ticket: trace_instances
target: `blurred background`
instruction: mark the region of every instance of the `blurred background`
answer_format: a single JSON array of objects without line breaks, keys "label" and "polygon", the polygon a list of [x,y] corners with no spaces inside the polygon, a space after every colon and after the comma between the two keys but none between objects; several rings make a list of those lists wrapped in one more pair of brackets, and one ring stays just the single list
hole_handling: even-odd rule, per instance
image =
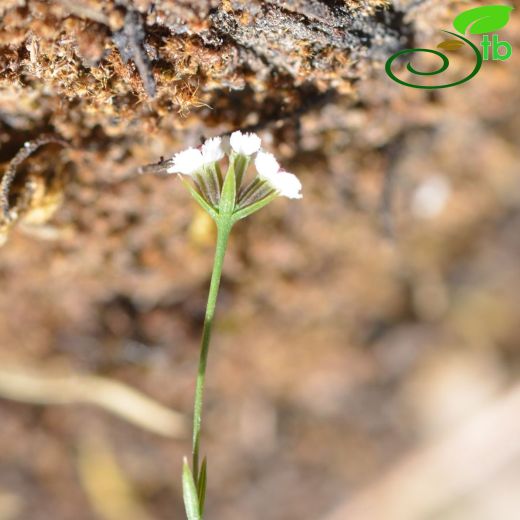
[{"label": "blurred background", "polygon": [[[8,193],[8,213],[0,221],[0,520],[121,520],[182,519],[181,462],[190,449],[189,430],[199,343],[215,240],[212,222],[196,207],[177,178],[137,174],[137,169],[210,137],[239,129],[255,130],[287,170],[299,175],[304,187],[302,201],[279,200],[235,227],[226,259],[209,362],[202,447],[209,460],[207,518],[218,520],[515,520],[520,509],[520,131],[519,20],[515,13],[500,35],[514,46],[511,60],[486,63],[472,82],[437,92],[407,88],[388,80],[383,61],[398,49],[416,45],[434,48],[457,13],[476,4],[438,1],[211,1],[181,2],[138,0],[133,2],[4,0],[0,6],[0,174],[26,142],[47,134],[59,135],[71,145],[46,144],[19,165]],[[472,68],[471,55],[455,55],[448,77],[459,78]]]}]

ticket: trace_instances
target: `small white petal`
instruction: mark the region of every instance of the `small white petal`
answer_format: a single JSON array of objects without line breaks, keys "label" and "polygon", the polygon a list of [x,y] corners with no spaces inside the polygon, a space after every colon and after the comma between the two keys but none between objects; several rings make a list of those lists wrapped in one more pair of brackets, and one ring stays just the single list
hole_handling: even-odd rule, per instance
[{"label": "small white petal", "polygon": [[236,131],[231,134],[230,140],[230,144],[232,148],[236,153],[249,156],[255,153],[260,149],[261,143],[261,139],[257,134],[253,133],[243,133],[240,131]]},{"label": "small white petal", "polygon": [[282,196],[293,199],[300,199],[304,196],[301,193],[302,185],[300,181],[294,174],[283,171],[280,171],[276,176],[276,183],[275,188],[280,194]]},{"label": "small white petal", "polygon": [[280,170],[280,165],[272,154],[264,152],[259,152],[255,160],[255,165],[258,172],[258,176],[269,183],[273,189],[283,196],[294,199],[302,198],[301,190],[302,186],[298,178],[293,174]]},{"label": "small white petal", "polygon": [[255,159],[255,166],[257,170],[260,177],[264,179],[269,181],[273,176],[277,174],[280,169],[280,165],[272,154],[266,152],[260,151],[257,155]]},{"label": "small white petal", "polygon": [[205,141],[202,147],[202,152],[203,160],[205,164],[220,161],[224,155],[224,151],[221,146],[221,141],[222,141],[220,137],[215,137]]},{"label": "small white petal", "polygon": [[174,155],[172,166],[167,169],[167,173],[179,173],[187,175],[191,175],[201,169],[204,163],[202,153],[200,150],[193,148],[189,148]]}]

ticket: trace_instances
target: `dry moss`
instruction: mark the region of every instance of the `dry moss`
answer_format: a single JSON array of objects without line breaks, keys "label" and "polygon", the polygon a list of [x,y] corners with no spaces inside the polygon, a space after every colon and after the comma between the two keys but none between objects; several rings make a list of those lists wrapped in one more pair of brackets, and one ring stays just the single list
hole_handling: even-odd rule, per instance
[{"label": "dry moss", "polygon": [[[351,93],[353,80],[363,74],[370,62],[398,45],[405,26],[392,27],[392,10],[382,10],[380,2],[354,3],[305,1],[276,3],[270,2],[205,1],[193,2],[100,2],[92,0],[72,3],[31,0],[27,3],[11,2],[3,8],[5,13],[0,26],[0,90],[3,94],[0,109],[5,118],[33,121],[32,112],[37,106],[40,120],[46,118],[50,126],[79,141],[97,125],[107,128],[118,126],[121,136],[139,129],[141,117],[155,119],[156,123],[175,114],[185,114],[204,106],[219,107],[219,115],[208,116],[212,125],[230,120],[244,124],[244,114],[257,113],[257,122],[270,113],[286,114],[298,111],[312,93],[328,92]],[[14,94],[18,99],[15,116],[10,100]],[[235,92],[241,100],[237,106]]]}]

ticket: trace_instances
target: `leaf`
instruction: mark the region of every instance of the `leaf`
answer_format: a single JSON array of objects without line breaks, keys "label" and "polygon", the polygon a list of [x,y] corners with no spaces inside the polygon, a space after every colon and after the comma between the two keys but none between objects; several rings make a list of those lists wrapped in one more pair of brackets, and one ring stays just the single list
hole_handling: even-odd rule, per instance
[{"label": "leaf", "polygon": [[233,153],[234,157],[233,161],[236,179],[236,186],[238,190],[242,182],[242,180],[246,171],[250,161],[250,157],[238,154],[234,154]]},{"label": "leaf", "polygon": [[236,181],[234,167],[233,163],[231,162],[228,169],[224,182],[219,206],[219,214],[227,215],[231,215],[235,207],[236,201]]},{"label": "leaf", "polygon": [[508,23],[512,7],[504,5],[493,5],[489,6],[483,6],[467,10],[458,15],[454,20],[453,25],[461,34],[465,34],[469,27],[469,34],[482,34],[496,31],[504,27]]},{"label": "leaf", "polygon": [[259,210],[268,204],[277,197],[278,197],[278,193],[275,192],[260,200],[235,212],[233,215],[233,221],[235,222],[246,217]]},{"label": "leaf", "polygon": [[445,51],[456,51],[460,49],[460,48],[464,46],[463,42],[459,40],[452,39],[450,40],[446,40],[442,42],[437,45],[437,48],[441,49]]},{"label": "leaf", "polygon": [[181,180],[192,196],[205,211],[210,215],[213,220],[216,220],[218,214],[192,186],[179,175]]},{"label": "leaf", "polygon": [[201,516],[203,515],[204,511],[205,497],[206,493],[207,473],[207,459],[208,458],[204,457],[200,470],[198,482],[198,498]]},{"label": "leaf", "polygon": [[182,479],[183,489],[183,497],[186,513],[188,520],[201,520],[197,491],[191,470],[190,469],[186,458],[184,458]]}]

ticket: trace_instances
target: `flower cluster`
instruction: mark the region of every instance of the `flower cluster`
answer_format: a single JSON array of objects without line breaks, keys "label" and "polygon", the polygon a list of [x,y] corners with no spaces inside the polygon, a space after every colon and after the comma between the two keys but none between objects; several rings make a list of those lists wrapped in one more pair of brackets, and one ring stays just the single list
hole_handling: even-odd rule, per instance
[{"label": "flower cluster", "polygon": [[[176,154],[169,162],[168,173],[177,173],[191,177],[196,189],[191,191],[194,196],[213,216],[217,214],[221,205],[225,182],[228,177],[233,176],[232,212],[242,218],[262,207],[278,195],[294,199],[301,198],[301,184],[296,176],[283,170],[273,155],[262,150],[260,137],[253,133],[244,133],[237,131],[230,136],[229,145],[225,147],[220,136],[206,140],[200,148],[189,148]],[[246,183],[246,174],[253,157],[256,174],[252,180]],[[228,170],[224,177],[221,172],[220,162],[226,154],[228,158]]]}]

